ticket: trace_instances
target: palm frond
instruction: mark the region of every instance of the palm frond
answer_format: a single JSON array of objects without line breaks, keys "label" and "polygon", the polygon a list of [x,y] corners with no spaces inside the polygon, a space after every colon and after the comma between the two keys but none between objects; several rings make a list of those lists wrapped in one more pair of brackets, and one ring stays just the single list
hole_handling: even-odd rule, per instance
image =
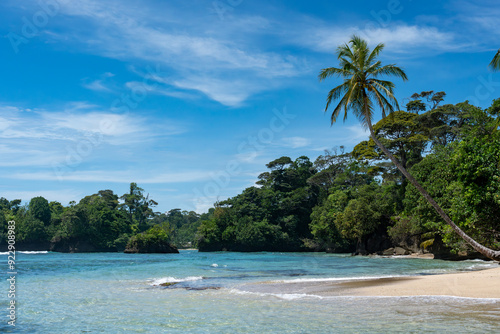
[{"label": "palm frond", "polygon": [[356,58],[355,63],[357,67],[360,71],[364,71],[367,63],[366,61],[368,56],[369,51],[367,42],[358,36],[357,35],[353,35],[349,43],[351,46],[354,52],[353,52]]},{"label": "palm frond", "polygon": [[348,58],[352,60],[354,59],[354,55],[349,45],[348,44],[344,44],[340,46],[337,49],[336,53],[339,60],[342,58]]},{"label": "palm frond", "polygon": [[[341,110],[344,109],[346,115],[349,107],[348,107],[347,103],[346,103],[348,99],[348,94],[344,95],[332,113],[331,118],[331,124],[335,123]],[[344,119],[345,121],[346,117],[344,114]]]},{"label": "palm frond", "polygon": [[376,61],[376,62],[371,64],[366,70],[366,74],[369,75],[370,75],[374,72],[381,68],[381,61]]},{"label": "palm frond", "polygon": [[379,88],[388,96],[394,98],[393,93],[394,95],[394,90],[395,86],[394,83],[385,80],[375,79],[371,78],[373,79],[369,79],[370,84]]},{"label": "palm frond", "polygon": [[394,107],[399,108],[397,101],[392,94],[388,95],[387,96],[389,99],[386,98],[386,95],[378,90],[377,87],[378,84],[374,85],[370,90],[369,93],[375,101],[376,101],[380,108],[382,113],[382,117],[385,118],[387,113],[392,114],[390,113],[394,112]]},{"label": "palm frond", "polygon": [[398,77],[404,80],[405,81],[409,80],[408,79],[404,70],[398,67],[393,64],[389,65],[386,65],[372,72],[371,74],[373,77],[377,77],[381,75],[385,75]]},{"label": "palm frond", "polygon": [[349,72],[344,69],[340,68],[330,67],[331,68],[326,68],[321,70],[319,75],[318,76],[319,80],[322,81],[329,77],[336,75],[337,76],[346,76],[350,74]]},{"label": "palm frond", "polygon": [[368,58],[367,59],[367,63],[370,64],[377,58],[380,53],[385,47],[386,46],[382,43],[381,43],[377,45],[370,54]]},{"label": "palm frond", "polygon": [[[393,83],[389,81],[376,79],[371,79],[373,87],[380,94],[379,89],[383,90],[382,91],[382,94],[384,98],[388,99],[388,103],[392,106],[390,112],[394,111],[394,107],[396,110],[400,110],[398,101],[394,95],[394,83]],[[385,114],[381,116],[385,117]]]},{"label": "palm frond", "polygon": [[499,49],[490,63],[489,66],[492,70],[497,71],[495,70],[500,70],[500,49]]},{"label": "palm frond", "polygon": [[345,83],[338,86],[332,89],[329,93],[327,97],[327,103],[325,109],[325,113],[328,109],[328,108],[332,101],[336,100],[342,95],[347,93],[349,89],[349,85],[346,81]]}]

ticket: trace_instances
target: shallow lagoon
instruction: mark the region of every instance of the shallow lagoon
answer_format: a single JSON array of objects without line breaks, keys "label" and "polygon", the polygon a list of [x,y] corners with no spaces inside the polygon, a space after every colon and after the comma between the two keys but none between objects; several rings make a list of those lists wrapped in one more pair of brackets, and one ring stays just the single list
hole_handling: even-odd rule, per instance
[{"label": "shallow lagoon", "polygon": [[[0,325],[0,331],[18,333],[306,333],[345,333],[365,331],[373,333],[404,332],[498,332],[500,328],[500,300],[439,297],[325,297],[301,294],[288,294],[281,291],[252,292],[247,287],[259,282],[329,280],[422,275],[497,267],[499,265],[480,261],[451,262],[423,259],[366,257],[352,257],[347,255],[314,253],[201,253],[182,250],[180,254],[119,254],[115,253],[73,254],[49,253],[17,254],[17,325],[14,331],[4,320]],[[8,285],[5,279],[0,287],[7,295]],[[7,298],[1,298],[1,309],[7,308]],[[176,283],[167,287],[158,285],[165,282]]]}]

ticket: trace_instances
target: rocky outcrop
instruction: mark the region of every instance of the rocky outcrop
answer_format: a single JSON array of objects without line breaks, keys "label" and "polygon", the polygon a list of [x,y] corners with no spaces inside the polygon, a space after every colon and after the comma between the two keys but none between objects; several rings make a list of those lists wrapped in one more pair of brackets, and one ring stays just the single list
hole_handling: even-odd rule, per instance
[{"label": "rocky outcrop", "polygon": [[[48,242],[33,242],[31,243],[16,243],[15,246],[15,250],[18,251],[49,251],[50,249],[50,243]],[[0,252],[7,252],[8,250],[8,245],[9,244],[5,243],[4,244],[0,244]]]},{"label": "rocky outcrop", "polygon": [[81,240],[70,238],[54,238],[50,244],[49,251],[57,252],[70,253],[75,253],[98,252],[116,252],[116,249],[108,248],[100,248],[96,247],[89,242],[85,240]]},{"label": "rocky outcrop", "polygon": [[467,251],[467,250],[459,252],[452,252],[451,249],[445,246],[440,236],[436,235],[432,244],[433,245],[428,248],[429,252],[433,253],[435,259],[439,259],[453,261],[458,261],[472,259],[480,259],[489,261],[492,260],[479,253],[474,251]]},{"label": "rocky outcrop", "polygon": [[381,254],[383,250],[393,246],[391,240],[386,231],[386,228],[382,227],[375,232],[371,234],[363,240],[358,242],[356,246],[356,250],[353,254],[358,255]]}]

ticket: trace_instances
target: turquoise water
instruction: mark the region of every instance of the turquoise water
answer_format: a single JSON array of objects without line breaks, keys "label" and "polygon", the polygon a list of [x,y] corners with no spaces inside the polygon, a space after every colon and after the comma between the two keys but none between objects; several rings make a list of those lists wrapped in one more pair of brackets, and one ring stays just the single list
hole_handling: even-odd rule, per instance
[{"label": "turquoise water", "polygon": [[[1,316],[0,332],[13,333],[344,333],[367,332],[373,333],[444,332],[500,332],[500,300],[441,297],[325,297],[301,294],[288,294],[277,291],[262,293],[250,292],[244,288],[256,282],[324,280],[329,279],[423,275],[487,268],[499,265],[480,261],[448,262],[436,260],[400,258],[354,257],[336,254],[302,253],[201,253],[182,250],[180,254],[118,254],[113,253],[73,254],[49,253],[17,254],[17,324],[15,329],[7,325],[7,310]],[[6,310],[8,285],[5,278],[0,285],[0,308]],[[165,282],[180,282],[167,288],[157,285]]]}]

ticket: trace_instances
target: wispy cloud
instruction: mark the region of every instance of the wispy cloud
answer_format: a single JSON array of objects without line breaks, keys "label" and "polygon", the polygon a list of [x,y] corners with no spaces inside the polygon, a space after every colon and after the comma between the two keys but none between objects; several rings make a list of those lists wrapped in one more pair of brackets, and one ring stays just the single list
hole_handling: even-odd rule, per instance
[{"label": "wispy cloud", "polygon": [[370,135],[370,134],[369,130],[364,128],[360,125],[352,125],[354,126],[349,126],[347,127],[351,134],[348,138],[348,141],[355,142],[359,142],[359,140],[367,140]]},{"label": "wispy cloud", "polygon": [[283,138],[282,141],[283,142],[285,146],[293,148],[302,148],[307,146],[310,145],[311,141],[310,139],[302,137],[285,137],[287,138]]},{"label": "wispy cloud", "polygon": [[173,82],[170,83],[170,85],[166,84],[161,84],[167,82],[165,78],[155,77],[156,83],[153,85],[145,84],[144,82],[134,81],[127,82],[125,85],[128,89],[133,90],[137,90],[139,91],[144,90],[149,93],[161,95],[169,96],[182,99],[192,100],[197,98],[197,95],[187,92],[181,89],[176,88]]},{"label": "wispy cloud", "polygon": [[228,80],[209,77],[189,77],[184,79],[180,79],[174,82],[176,87],[192,90],[196,90],[201,92],[210,98],[225,105],[234,107],[238,106],[251,95],[256,93],[262,89],[255,83],[250,82],[243,79],[237,79],[233,81],[228,81]]},{"label": "wispy cloud", "polygon": [[465,36],[469,35],[476,40],[477,45],[484,41],[497,43],[500,32],[500,23],[498,18],[500,17],[500,8],[497,0],[480,0],[472,1],[458,0],[453,2],[453,8],[457,13],[457,20],[461,27],[467,28],[473,32],[473,34],[464,34]]},{"label": "wispy cloud", "polygon": [[[130,3],[111,1],[105,3],[91,0],[69,1],[61,7],[64,14],[82,19],[95,27],[95,36],[88,37],[89,30],[85,28],[78,29],[73,26],[74,43],[84,43],[82,47],[93,53],[121,60],[139,60],[147,63],[160,64],[168,67],[171,79],[169,84],[178,88],[199,91],[214,100],[229,106],[238,106],[251,95],[267,89],[259,83],[264,78],[277,80],[296,76],[300,74],[301,60],[284,56],[277,53],[255,49],[233,39],[226,39],[225,32],[232,30],[222,26],[220,30],[201,31],[184,24],[181,30],[178,18],[168,17],[160,24],[156,17],[159,14],[149,13],[148,21],[144,19],[146,13]],[[99,80],[87,84],[88,89],[101,90],[106,89]],[[49,36],[66,40],[70,34],[59,35],[54,31]],[[86,38],[80,38],[80,34],[87,34]],[[281,80],[280,84],[286,84],[286,80]],[[257,22],[262,23],[264,19],[260,18]],[[148,25],[149,21],[156,25]],[[253,29],[258,29],[256,23]]]},{"label": "wispy cloud", "polygon": [[96,148],[107,152],[108,157],[115,156],[121,152],[117,149],[128,149],[133,146],[143,145],[155,139],[170,137],[186,132],[186,127],[178,122],[162,119],[160,122],[146,116],[139,116],[128,114],[113,114],[83,103],[75,103],[59,107],[55,109],[65,111],[35,110],[12,107],[0,107],[0,113],[4,116],[0,117],[0,137],[2,141],[0,152],[3,158],[0,162],[0,166],[48,166],[64,162],[68,154],[67,152],[73,150],[91,150],[95,153]]},{"label": "wispy cloud", "polygon": [[90,133],[99,133],[110,138],[115,137],[129,137],[133,134],[144,133],[144,119],[140,117],[136,116],[113,114],[107,112],[90,110],[76,113],[70,110],[63,112],[43,110],[38,110],[35,112],[19,109],[15,113],[11,113],[1,118],[0,138],[9,139],[36,139],[59,140],[66,140],[70,141],[75,140],[78,135],[82,135]]},{"label": "wispy cloud", "polygon": [[80,114],[45,112],[41,114],[42,118],[45,120],[45,124],[49,125],[57,130],[61,130],[68,129],[83,133],[95,133],[99,132],[108,136],[129,136],[138,133],[145,132],[144,119],[138,116],[122,115],[103,112],[96,112],[92,111],[84,114]]},{"label": "wispy cloud", "polygon": [[84,82],[83,85],[86,88],[95,91],[107,92],[111,92],[112,91],[105,83],[106,79],[114,76],[115,75],[109,72],[107,72],[102,75],[100,79],[95,80],[88,82]]},{"label": "wispy cloud", "polygon": [[429,52],[429,50],[436,52],[453,51],[457,51],[463,48],[463,44],[457,44],[454,35],[448,32],[444,32],[435,27],[431,27],[401,24],[396,24],[389,27],[365,28],[357,26],[345,27],[324,25],[319,27],[314,27],[306,30],[301,34],[297,36],[297,42],[310,48],[317,51],[330,53],[334,52],[339,45],[346,43],[354,33],[366,39],[371,44],[377,44],[383,42],[386,46],[387,50],[396,53],[416,53]]}]

